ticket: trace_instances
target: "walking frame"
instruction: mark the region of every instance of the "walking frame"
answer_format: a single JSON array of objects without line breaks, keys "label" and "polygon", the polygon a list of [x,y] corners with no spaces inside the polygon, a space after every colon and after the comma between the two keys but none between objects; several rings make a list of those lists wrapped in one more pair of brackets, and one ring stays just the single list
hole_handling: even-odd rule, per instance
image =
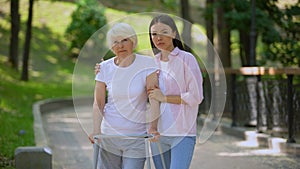
[{"label": "walking frame", "polygon": [[[94,136],[93,153],[93,169],[97,169],[99,152],[100,147],[99,146],[98,139],[105,138],[112,138],[129,139],[145,139],[146,160],[146,163],[147,169],[151,169],[150,156],[151,158],[149,149],[150,143],[150,139],[154,138],[155,137],[151,134],[146,134],[144,135],[128,135],[124,136],[116,135],[98,135]],[[164,161],[162,154],[162,149],[159,143],[158,144],[158,148],[160,152],[161,157],[164,169],[166,169]]]}]

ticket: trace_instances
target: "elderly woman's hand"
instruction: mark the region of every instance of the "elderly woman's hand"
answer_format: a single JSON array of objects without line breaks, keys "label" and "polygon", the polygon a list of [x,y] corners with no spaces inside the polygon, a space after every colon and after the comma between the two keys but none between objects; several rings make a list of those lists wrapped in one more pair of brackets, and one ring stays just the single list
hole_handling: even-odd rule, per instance
[{"label": "elderly woman's hand", "polygon": [[[93,133],[88,136],[89,141],[93,144],[95,143],[95,141],[94,137],[100,134],[98,133],[99,134]],[[101,140],[100,139],[99,137],[97,140],[98,145],[99,144]]]},{"label": "elderly woman's hand", "polygon": [[160,133],[156,130],[158,129],[154,128],[150,127],[148,131],[148,134],[150,134],[154,136],[151,140],[150,138],[150,142],[155,142],[159,141],[160,135]]}]

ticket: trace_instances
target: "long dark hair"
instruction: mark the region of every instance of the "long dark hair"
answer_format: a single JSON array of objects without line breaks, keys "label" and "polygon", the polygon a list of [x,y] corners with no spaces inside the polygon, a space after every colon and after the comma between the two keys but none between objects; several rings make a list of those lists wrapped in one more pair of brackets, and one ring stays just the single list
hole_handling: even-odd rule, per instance
[{"label": "long dark hair", "polygon": [[172,30],[176,32],[176,36],[173,40],[173,43],[174,47],[177,47],[182,50],[185,50],[182,42],[180,36],[179,32],[176,25],[174,21],[170,16],[165,14],[161,14],[153,18],[149,26],[149,34],[152,50],[155,55],[160,52],[160,50],[156,48],[152,40],[151,35],[151,28],[154,24],[161,23],[168,25]]}]

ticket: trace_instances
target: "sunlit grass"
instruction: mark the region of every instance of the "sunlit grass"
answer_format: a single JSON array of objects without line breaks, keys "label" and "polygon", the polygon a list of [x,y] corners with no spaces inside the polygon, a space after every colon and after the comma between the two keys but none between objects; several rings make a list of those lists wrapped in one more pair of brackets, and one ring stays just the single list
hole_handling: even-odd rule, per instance
[{"label": "sunlit grass", "polygon": [[[74,66],[74,60],[68,57],[65,52],[67,48],[68,43],[64,37],[65,30],[71,19],[68,15],[75,9],[75,5],[70,3],[62,2],[40,1],[35,1],[30,57],[29,82],[24,82],[20,81],[21,71],[21,62],[19,65],[19,71],[14,70],[8,65],[7,60],[9,45],[10,32],[9,11],[3,9],[9,9],[9,1],[3,2],[1,1],[0,5],[2,14],[0,18],[0,100],[0,168],[8,169],[13,167],[14,160],[14,152],[17,147],[22,146],[35,146],[34,137],[32,107],[34,102],[45,99],[72,96],[72,74]],[[19,60],[21,61],[24,43],[24,36],[26,28],[28,1],[20,0],[21,25],[19,47]]]}]

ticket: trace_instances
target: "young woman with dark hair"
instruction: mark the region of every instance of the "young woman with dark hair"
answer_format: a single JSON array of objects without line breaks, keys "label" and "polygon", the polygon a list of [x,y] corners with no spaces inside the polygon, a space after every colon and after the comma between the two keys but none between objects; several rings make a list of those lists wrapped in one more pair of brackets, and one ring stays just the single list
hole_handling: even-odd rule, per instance
[{"label": "young woman with dark hair", "polygon": [[184,47],[174,20],[169,16],[164,14],[154,17],[149,26],[149,30],[150,40],[156,63],[160,69],[159,76],[159,88],[151,90],[148,93],[150,99],[154,99],[160,102],[160,116],[157,122],[152,123],[151,129],[160,133],[159,142],[155,142],[151,143],[152,154],[156,169],[188,169],[190,165],[192,158],[196,141],[196,134],[198,106],[203,100],[202,75],[198,64],[194,56],[190,53],[184,50]]}]

